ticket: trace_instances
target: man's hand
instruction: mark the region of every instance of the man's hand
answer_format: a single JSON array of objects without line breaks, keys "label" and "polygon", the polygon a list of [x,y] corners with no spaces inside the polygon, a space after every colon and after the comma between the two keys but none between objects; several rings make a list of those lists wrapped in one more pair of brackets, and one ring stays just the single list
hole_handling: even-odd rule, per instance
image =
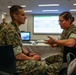
[{"label": "man's hand", "polygon": [[40,60],[41,58],[41,56],[39,54],[35,53],[29,53],[29,55],[32,59],[33,60]]},{"label": "man's hand", "polygon": [[39,54],[35,53],[29,53],[29,56],[32,57],[35,55],[39,55],[40,56]]},{"label": "man's hand", "polygon": [[40,60],[41,59],[40,55],[34,55],[32,58],[32,60]]},{"label": "man's hand", "polygon": [[31,58],[31,60],[40,60],[41,58],[42,57],[38,54],[34,54]]}]

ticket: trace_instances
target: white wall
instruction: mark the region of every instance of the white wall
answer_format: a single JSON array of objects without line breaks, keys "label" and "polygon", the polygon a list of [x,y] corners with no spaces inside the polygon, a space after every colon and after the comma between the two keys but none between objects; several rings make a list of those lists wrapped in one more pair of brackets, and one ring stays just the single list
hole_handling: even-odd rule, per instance
[{"label": "white wall", "polygon": [[[33,15],[27,15],[27,21],[25,23],[27,24],[22,25],[20,28],[20,30],[29,31],[31,32],[31,39],[38,40],[38,39],[42,40],[43,38],[43,40],[46,39],[47,39],[47,35],[37,35],[35,34],[34,36],[33,31]],[[12,20],[11,19],[9,15],[6,15],[6,18],[8,22]],[[52,34],[49,35],[57,39],[57,37],[58,39],[60,35],[52,35],[54,34],[50,35]],[[76,15],[76,14],[72,14],[72,15],[76,18]],[[75,18],[74,25],[75,24],[76,26],[76,20]]]},{"label": "white wall", "polygon": [[72,15],[75,19],[73,23],[76,25],[76,14],[72,14]]},{"label": "white wall", "polygon": [[19,26],[20,31],[27,31],[27,18],[24,25],[23,23],[21,26]]},{"label": "white wall", "polygon": [[2,21],[2,11],[0,9],[0,24]]}]

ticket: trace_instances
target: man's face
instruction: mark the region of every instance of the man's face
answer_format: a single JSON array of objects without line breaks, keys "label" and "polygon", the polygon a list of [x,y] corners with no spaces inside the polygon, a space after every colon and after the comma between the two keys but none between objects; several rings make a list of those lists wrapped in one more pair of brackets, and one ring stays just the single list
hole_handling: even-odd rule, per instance
[{"label": "man's face", "polygon": [[19,24],[24,24],[26,19],[27,18],[25,14],[24,9],[19,9],[19,14],[17,14],[16,20],[18,23]]},{"label": "man's face", "polygon": [[7,19],[3,19],[3,22],[7,21],[5,20]]}]

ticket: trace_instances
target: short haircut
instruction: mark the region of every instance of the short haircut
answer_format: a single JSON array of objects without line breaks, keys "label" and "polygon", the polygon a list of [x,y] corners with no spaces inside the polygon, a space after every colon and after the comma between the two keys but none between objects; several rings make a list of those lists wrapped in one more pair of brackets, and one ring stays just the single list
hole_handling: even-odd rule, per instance
[{"label": "short haircut", "polygon": [[17,5],[13,5],[10,9],[10,15],[13,20],[13,15],[14,13],[17,14],[19,13],[19,9],[23,9],[21,6]]}]

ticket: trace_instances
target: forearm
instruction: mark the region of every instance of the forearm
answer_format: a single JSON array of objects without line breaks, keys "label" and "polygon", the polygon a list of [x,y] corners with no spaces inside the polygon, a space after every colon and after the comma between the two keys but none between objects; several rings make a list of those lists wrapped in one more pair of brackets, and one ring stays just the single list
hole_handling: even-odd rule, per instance
[{"label": "forearm", "polygon": [[15,56],[16,58],[16,60],[32,60],[32,58],[22,53],[19,54]]},{"label": "forearm", "polygon": [[46,40],[45,43],[51,45],[53,48],[54,43],[55,44],[63,46],[72,47],[76,44],[76,39],[72,38],[70,38],[62,40],[56,40],[53,38],[49,36],[46,36],[50,39],[48,40]]},{"label": "forearm", "polygon": [[40,54],[29,52],[31,51],[27,51],[23,46],[22,49],[23,50],[22,53],[28,56],[30,56],[31,53],[33,57],[33,55],[38,55]]},{"label": "forearm", "polygon": [[75,40],[73,39],[67,39],[63,40],[54,40],[54,44],[55,43],[59,45],[70,47],[73,47],[75,44]]},{"label": "forearm", "polygon": [[41,56],[37,54],[29,56],[28,56],[22,53],[19,54],[15,56],[16,58],[16,60],[40,60],[41,57],[39,57]]},{"label": "forearm", "polygon": [[27,55],[28,55],[29,51],[27,51],[23,46],[22,48],[22,52]]}]

